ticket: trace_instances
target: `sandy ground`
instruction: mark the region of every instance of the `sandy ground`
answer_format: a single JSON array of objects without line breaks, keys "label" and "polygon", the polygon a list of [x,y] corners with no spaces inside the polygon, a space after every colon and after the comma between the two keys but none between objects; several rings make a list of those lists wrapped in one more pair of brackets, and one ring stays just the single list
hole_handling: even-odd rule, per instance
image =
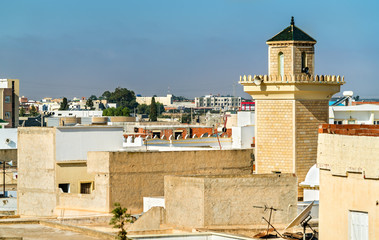
[{"label": "sandy ground", "polygon": [[0,225],[0,237],[23,237],[24,240],[32,240],[37,239],[41,240],[46,239],[62,240],[66,239],[75,240],[95,240],[100,239],[77,233],[48,227],[37,224],[8,224],[6,225]]}]

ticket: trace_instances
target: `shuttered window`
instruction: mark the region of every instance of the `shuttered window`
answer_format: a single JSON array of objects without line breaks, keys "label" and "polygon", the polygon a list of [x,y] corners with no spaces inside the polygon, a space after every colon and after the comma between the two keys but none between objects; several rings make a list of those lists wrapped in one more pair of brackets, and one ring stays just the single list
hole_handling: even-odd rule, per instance
[{"label": "shuttered window", "polygon": [[349,214],[349,240],[368,240],[368,213],[364,212],[350,211]]}]

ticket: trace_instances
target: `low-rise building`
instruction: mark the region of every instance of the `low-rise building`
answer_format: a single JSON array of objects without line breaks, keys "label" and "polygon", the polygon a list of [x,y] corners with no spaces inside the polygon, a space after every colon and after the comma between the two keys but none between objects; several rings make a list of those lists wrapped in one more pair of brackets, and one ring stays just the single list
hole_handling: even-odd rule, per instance
[{"label": "low-rise building", "polygon": [[333,239],[350,239],[354,240],[371,239],[378,239],[379,235],[379,200],[377,190],[379,186],[379,126],[369,125],[332,125],[324,124],[319,128],[318,147],[317,164],[320,169],[320,197],[319,220],[319,238],[324,240]]},{"label": "low-rise building", "polygon": [[329,106],[329,123],[332,124],[372,124],[379,125],[379,105],[373,104],[358,104],[360,105],[348,106]]},{"label": "low-rise building", "polygon": [[123,127],[99,127],[85,127],[19,128],[18,145],[19,176],[18,181],[18,213],[23,216],[63,216],[94,213],[109,213],[113,208],[115,202],[119,202],[133,213],[141,213],[143,209],[143,197],[164,196],[164,175],[183,175],[200,174],[204,175],[247,174],[251,172],[251,157],[254,150],[230,150],[216,151],[212,150],[163,152],[155,151],[125,151],[122,147]]},{"label": "low-rise building", "polygon": [[223,96],[219,96],[207,95],[203,97],[196,97],[195,100],[195,106],[198,108],[211,108],[215,110],[236,110],[240,108],[242,99],[241,97]]},{"label": "low-rise building", "polygon": [[19,80],[17,79],[0,79],[0,118],[9,123],[9,124],[4,127],[14,128],[18,126],[19,108]]},{"label": "low-rise building", "polygon": [[[172,95],[173,94],[167,94],[167,96],[165,97],[154,97],[155,98],[155,102],[158,102],[164,105],[164,106],[168,106],[173,104]],[[137,96],[136,98],[136,102],[139,104],[143,104],[150,105],[153,97],[148,97]]]}]

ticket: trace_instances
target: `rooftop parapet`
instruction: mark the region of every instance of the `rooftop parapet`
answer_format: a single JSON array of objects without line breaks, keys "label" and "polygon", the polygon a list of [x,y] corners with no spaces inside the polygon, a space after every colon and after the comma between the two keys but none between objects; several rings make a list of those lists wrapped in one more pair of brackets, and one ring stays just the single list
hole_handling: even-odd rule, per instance
[{"label": "rooftop parapet", "polygon": [[335,84],[342,85],[345,83],[344,78],[344,76],[328,75],[310,75],[301,74],[297,75],[282,75],[284,76],[276,75],[246,75],[240,76],[240,80],[239,83],[243,85],[245,84],[249,84],[254,83],[254,80],[257,79],[262,80],[262,83],[267,84],[276,84],[281,83],[279,84],[292,83],[290,84],[296,83],[300,83],[323,84]]}]

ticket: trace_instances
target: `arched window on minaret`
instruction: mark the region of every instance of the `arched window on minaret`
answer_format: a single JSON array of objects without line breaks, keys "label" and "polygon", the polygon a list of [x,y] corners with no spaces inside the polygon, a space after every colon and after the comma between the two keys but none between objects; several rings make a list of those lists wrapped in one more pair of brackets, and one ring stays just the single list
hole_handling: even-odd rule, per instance
[{"label": "arched window on minaret", "polygon": [[307,67],[306,60],[306,53],[304,52],[302,52],[301,57],[301,72],[305,72],[305,68]]},{"label": "arched window on minaret", "polygon": [[284,74],[284,56],[283,52],[279,52],[278,57],[278,75],[282,76],[283,78]]}]

